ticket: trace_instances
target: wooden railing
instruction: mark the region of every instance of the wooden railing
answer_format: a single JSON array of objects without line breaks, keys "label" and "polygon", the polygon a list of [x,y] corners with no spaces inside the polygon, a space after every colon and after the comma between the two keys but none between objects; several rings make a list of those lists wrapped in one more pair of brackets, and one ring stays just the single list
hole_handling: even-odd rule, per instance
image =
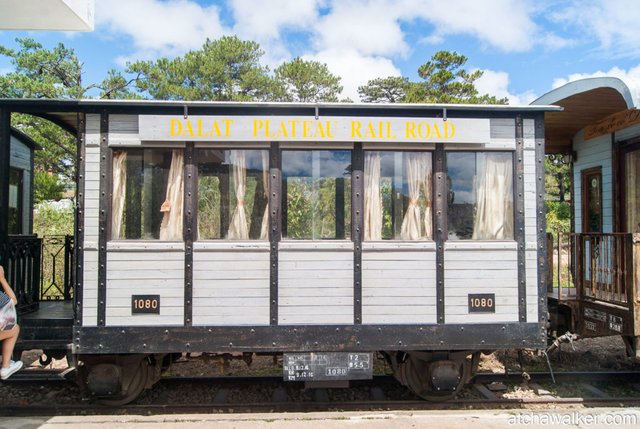
[{"label": "wooden railing", "polygon": [[578,233],[566,234],[558,233],[555,240],[548,238],[548,261],[549,259],[548,292],[560,299],[591,299],[626,306],[632,301],[634,280],[637,274],[638,267],[634,268],[634,257],[638,258],[638,250],[634,251],[633,235],[626,233],[606,233],[601,234],[591,233]]},{"label": "wooden railing", "polygon": [[627,306],[632,300],[634,271],[633,266],[633,245],[632,234],[622,233],[608,233],[604,234],[571,234],[571,247],[575,256],[574,260],[576,282],[579,297],[592,299]]},{"label": "wooden railing", "polygon": [[41,256],[42,244],[41,239],[35,236],[14,236],[10,235],[7,242],[6,253],[3,264],[8,281],[15,293],[18,299],[18,303],[16,307],[18,313],[21,314],[36,310],[39,302],[41,264]]},{"label": "wooden railing", "polygon": [[74,241],[73,236],[47,236],[41,239],[36,236],[9,235],[6,250],[6,256],[2,258],[7,278],[18,299],[17,310],[19,314],[27,313],[38,309],[40,301],[59,300],[72,300],[74,293]]}]

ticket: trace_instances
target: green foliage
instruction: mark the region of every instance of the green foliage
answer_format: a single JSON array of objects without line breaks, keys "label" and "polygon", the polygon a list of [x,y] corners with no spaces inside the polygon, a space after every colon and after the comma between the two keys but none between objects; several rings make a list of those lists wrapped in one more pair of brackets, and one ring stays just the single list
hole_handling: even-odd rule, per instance
[{"label": "green foliage", "polygon": [[[336,186],[337,182],[336,178],[326,177],[315,179],[306,177],[302,178],[288,178],[287,183],[287,238],[298,239],[331,239],[336,238]],[[344,182],[344,193],[345,237],[350,238],[351,187],[349,179]]]},{"label": "green foliage", "polygon": [[279,94],[275,94],[279,101],[300,102],[337,102],[340,94],[343,88],[340,84],[341,78],[334,75],[330,72],[326,64],[315,61],[306,61],[298,57],[291,61],[283,63],[279,67],[275,69],[275,78],[281,89]]},{"label": "green foliage", "polygon": [[[14,68],[13,71],[0,76],[0,97],[15,98],[80,98],[94,86],[82,87],[82,65],[72,49],[67,48],[61,43],[49,50],[31,38],[15,39],[20,47],[16,50],[10,49],[0,46],[0,56],[7,57]],[[68,179],[72,179],[75,168],[76,140],[70,135],[59,127],[44,119],[22,114],[12,114],[12,125],[28,135],[43,147],[43,151],[35,151],[35,169],[41,171],[51,170],[56,174],[61,174]]]},{"label": "green foliage", "polygon": [[287,186],[287,238],[299,239],[312,237],[314,204],[313,203],[314,192],[312,184],[312,179],[308,178],[306,179],[289,179]]},{"label": "green foliage", "polygon": [[546,204],[546,214],[547,232],[554,233],[554,239],[557,239],[557,232],[569,233],[571,228],[571,191],[570,187],[571,183],[570,176],[571,173],[570,164],[563,162],[561,157],[553,156],[547,156],[545,159],[545,182]]},{"label": "green foliage", "polygon": [[557,239],[557,233],[560,232],[567,235],[571,229],[571,211],[570,204],[565,202],[551,201],[546,201],[546,216],[547,232],[551,232],[554,236],[554,240]]},{"label": "green foliage", "polygon": [[0,55],[8,57],[16,70],[0,77],[0,97],[15,98],[81,98],[89,88],[84,88],[81,83],[82,75],[82,66],[75,54],[74,50],[67,48],[61,43],[51,50],[45,49],[40,43],[28,38],[16,39],[20,47],[17,51],[0,46]]},{"label": "green foliage", "polygon": [[395,76],[391,76],[386,78],[379,78],[371,80],[366,85],[358,87],[358,92],[363,102],[378,103],[391,103],[402,102],[405,100],[407,92],[411,84],[408,78]]},{"label": "green foliage", "polygon": [[545,186],[548,199],[559,201],[566,201],[571,199],[570,191],[571,176],[570,164],[561,161],[561,157],[550,155],[545,157]]},{"label": "green foliage", "polygon": [[56,174],[40,171],[36,171],[34,174],[34,205],[45,201],[54,200],[61,200],[64,189],[64,184],[60,182]]},{"label": "green foliage", "polygon": [[463,68],[467,61],[467,57],[456,52],[444,51],[438,51],[432,56],[431,60],[420,66],[417,73],[424,81],[413,86],[407,96],[407,102],[446,103],[487,104],[506,104],[508,99],[498,99],[494,96],[484,95],[479,95],[474,83],[484,73],[480,70],[470,73]]},{"label": "green foliage", "polygon": [[198,182],[198,237],[202,239],[208,239],[221,238],[220,229],[221,197],[219,187],[219,178],[215,176],[200,175]]},{"label": "green foliage", "polygon": [[134,81],[137,91],[149,94],[153,99],[174,100],[243,101],[267,100],[273,92],[274,84],[272,78],[268,74],[268,69],[259,62],[264,53],[256,42],[243,41],[234,36],[226,36],[216,40],[207,40],[201,50],[187,52],[184,56],[173,59],[162,58],[155,61],[139,61],[128,65],[127,72],[139,75]]},{"label": "green foliage", "polygon": [[76,150],[76,138],[58,126],[49,121],[39,117],[23,114],[14,113],[12,116],[12,126],[28,135],[35,141],[39,143],[43,148],[34,152],[34,167],[36,171],[44,172],[49,170],[54,174],[63,176],[66,182],[72,182],[75,172]]},{"label": "green foliage", "polygon": [[74,235],[74,207],[64,208],[57,208],[45,202],[37,205],[34,211],[34,233],[41,237],[47,235]]},{"label": "green foliage", "polygon": [[132,90],[131,85],[137,78],[128,79],[121,73],[112,69],[108,71],[107,76],[98,87],[101,89],[100,98],[103,99],[142,99],[142,96]]},{"label": "green foliage", "polygon": [[463,68],[467,61],[467,57],[454,52],[446,51],[437,51],[429,61],[419,67],[418,74],[424,81],[412,82],[403,77],[390,77],[372,80],[357,89],[364,102],[377,102],[432,103],[494,104],[505,104],[509,101],[505,98],[500,99],[486,94],[480,96],[474,82],[481,77],[483,73],[480,69],[471,73]]}]

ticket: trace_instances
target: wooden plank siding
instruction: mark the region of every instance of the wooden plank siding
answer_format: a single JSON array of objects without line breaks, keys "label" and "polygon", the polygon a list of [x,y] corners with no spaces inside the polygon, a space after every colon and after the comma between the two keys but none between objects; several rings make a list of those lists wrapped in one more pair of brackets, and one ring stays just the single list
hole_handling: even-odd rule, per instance
[{"label": "wooden plank siding", "polygon": [[620,130],[615,131],[615,140],[619,142],[635,138],[640,134],[640,123]]},{"label": "wooden plank siding", "polygon": [[299,246],[304,243],[291,243],[291,247],[282,244],[279,253],[278,276],[279,281],[278,298],[278,321],[279,325],[353,324],[354,314],[354,284],[353,243],[346,243],[333,249],[327,243],[317,244],[318,248]]},{"label": "wooden plank siding", "polygon": [[537,253],[538,223],[536,201],[537,183],[536,166],[541,164],[541,168],[544,168],[544,159],[536,161],[535,122],[532,118],[523,120],[523,138],[524,148],[523,152],[524,176],[525,245],[526,293],[526,315],[528,323],[538,321],[539,292],[538,285],[538,266]]},{"label": "wooden plank siding", "polygon": [[[445,323],[471,323],[518,322],[518,290],[517,251],[515,242],[499,242],[493,243],[484,241],[471,243],[465,242],[445,243],[444,273],[445,279]],[[496,298],[495,313],[480,313],[468,314],[468,295],[472,293],[494,293]]]},{"label": "wooden plank siding", "polygon": [[[184,312],[184,251],[166,250],[154,250],[152,254],[138,251],[109,250],[107,254],[107,271],[106,326],[146,326],[169,325],[183,325]],[[131,295],[160,295],[160,314],[131,314]]]},{"label": "wooden plank siding", "polygon": [[98,285],[98,254],[97,249],[87,249],[85,246],[84,255],[83,277],[82,308],[82,326],[97,326],[97,307]]},{"label": "wooden plank siding", "polygon": [[436,262],[435,243],[430,242],[427,249],[417,249],[413,247],[403,248],[403,244],[398,243],[394,249],[393,243],[385,243],[383,248],[375,248],[380,243],[367,243],[363,244],[362,267],[362,306],[363,324],[403,324],[407,323],[424,324],[431,324],[436,323],[437,312],[436,301]]},{"label": "wooden plank siding", "polygon": [[613,232],[613,188],[611,135],[607,134],[584,142],[583,135],[584,131],[580,131],[574,139],[573,148],[577,155],[577,158],[574,163],[574,190],[573,194],[574,199],[575,232],[579,233],[582,232],[582,171],[596,167],[602,167],[602,228],[604,233],[609,233]]},{"label": "wooden plank siding", "polygon": [[208,249],[199,247],[197,242],[194,251],[193,306],[193,325],[229,326],[240,325],[269,325],[270,271],[269,267],[270,257],[268,245],[263,249]]},{"label": "wooden plank siding", "polygon": [[99,170],[100,162],[100,114],[87,114],[86,119],[85,152],[85,170],[84,185],[85,189],[84,202],[84,254],[82,306],[83,326],[97,326],[98,254],[98,237],[99,195],[100,174]]},{"label": "wooden plank siding", "polygon": [[490,120],[490,141],[488,145],[483,145],[483,149],[515,150],[515,118],[494,118]]},{"label": "wooden plank siding", "polygon": [[132,147],[139,146],[142,144],[139,137],[139,132],[138,115],[129,115],[111,114],[109,117],[110,132],[109,137],[109,146],[127,146]]}]

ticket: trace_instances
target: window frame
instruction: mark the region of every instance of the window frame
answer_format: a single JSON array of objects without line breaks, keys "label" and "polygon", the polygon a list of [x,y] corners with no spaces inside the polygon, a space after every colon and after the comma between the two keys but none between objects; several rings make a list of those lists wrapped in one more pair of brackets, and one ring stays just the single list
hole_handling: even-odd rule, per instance
[{"label": "window frame", "polygon": [[[269,176],[271,165],[271,160],[269,154],[269,147],[253,145],[230,146],[212,145],[198,145],[194,147],[194,176],[193,181],[194,191],[193,206],[185,210],[191,210],[194,215],[194,227],[193,236],[194,242],[209,243],[238,243],[242,242],[263,243],[269,241],[268,227],[271,217],[269,210],[269,201],[270,183]],[[200,169],[201,161],[198,155],[205,150],[218,150],[224,153],[224,160],[226,160],[226,151],[257,151],[266,152],[267,160],[266,170],[261,173],[267,180],[265,200],[266,204],[265,209],[267,216],[267,234],[266,238],[231,239],[226,236],[222,237],[223,226],[228,230],[232,215],[231,204],[226,207],[226,214],[221,203],[220,238],[201,238],[199,233],[200,217],[200,201],[199,197],[200,175]],[[226,165],[229,188],[229,198],[231,195],[231,181],[233,165],[230,161],[227,165],[223,163],[220,165]],[[217,175],[212,176],[218,178],[220,182],[222,175],[226,172],[222,171]],[[260,186],[261,182],[259,179],[256,186]],[[224,213],[227,218],[222,218]],[[244,179],[247,180],[248,176]]]},{"label": "window frame", "polygon": [[[157,150],[166,151],[170,153],[174,151],[181,151],[183,158],[182,167],[183,171],[182,190],[182,217],[184,217],[186,206],[186,193],[185,170],[187,166],[185,154],[185,145],[180,145],[163,146],[153,145],[127,146],[110,146],[108,171],[109,173],[109,188],[111,197],[108,198],[109,216],[107,223],[107,242],[109,248],[116,249],[127,248],[127,242],[134,248],[137,246],[133,243],[152,243],[163,248],[166,247],[164,243],[184,243],[185,239],[185,235],[183,230],[182,237],[178,240],[163,240],[159,238],[150,238],[146,237],[132,238],[120,237],[114,238],[113,230],[114,214],[114,190],[115,186],[113,162],[115,152],[124,152],[128,154],[132,152],[141,152],[144,160],[144,152],[148,150]],[[166,174],[168,177],[171,166],[171,161],[169,161],[169,165],[166,169]],[[165,184],[163,194],[166,194],[167,184]],[[124,208],[121,216],[125,216]],[[126,187],[124,198],[126,202]],[[141,227],[141,236],[142,234],[142,225]]]},{"label": "window frame", "polygon": [[[290,145],[283,145],[279,150],[279,154],[281,161],[281,175],[280,182],[281,194],[279,203],[281,222],[280,241],[285,243],[306,242],[353,242],[353,206],[354,202],[353,189],[353,171],[354,153],[355,149],[352,145],[346,146],[335,146],[303,145],[294,144]],[[318,173],[318,179],[327,178],[336,178],[336,193],[333,197],[337,200],[338,186],[337,177],[319,175],[322,169],[320,156],[319,152],[348,152],[350,160],[348,164],[352,169],[348,175],[349,183],[349,198],[346,197],[347,190],[346,181],[342,189],[343,196],[342,215],[341,222],[337,212],[338,208],[336,203],[336,213],[334,213],[336,218],[335,233],[336,237],[332,238],[311,237],[299,238],[292,238],[288,236],[288,187],[286,180],[284,161],[285,153],[298,152],[305,152],[310,154],[312,163],[312,176],[301,176],[306,178],[310,177],[312,181],[315,181],[315,174]],[[344,236],[340,238],[337,237],[340,232]],[[318,154],[318,158],[314,159],[314,154]],[[312,226],[312,236],[314,234]],[[344,175],[344,179],[348,178]]]},{"label": "window frame", "polygon": [[[446,213],[444,237],[444,242],[463,243],[490,242],[516,242],[518,234],[516,227],[517,223],[516,208],[518,200],[517,182],[516,151],[513,149],[494,149],[484,150],[466,147],[457,149],[453,149],[445,147],[444,153],[445,161],[445,195],[441,198],[444,198],[444,207],[446,207]],[[467,239],[450,239],[449,234],[449,218],[450,214],[449,207],[449,194],[451,191],[450,183],[449,162],[448,155],[457,153],[471,153],[477,156],[477,154],[489,154],[494,153],[509,154],[511,158],[510,168],[511,176],[512,199],[511,216],[513,227],[512,237],[507,239],[475,239],[471,238]],[[474,208],[477,204],[477,197],[474,203]],[[475,209],[474,211],[474,220],[475,218]]]},{"label": "window frame", "polygon": [[[396,154],[402,154],[400,161],[394,158],[394,173],[393,180],[400,178],[401,186],[401,194],[400,198],[394,197],[393,193],[396,193],[398,188],[393,186],[392,181],[391,197],[392,215],[394,218],[391,225],[393,236],[392,238],[382,238],[379,240],[368,240],[364,238],[365,234],[363,232],[363,243],[417,243],[424,242],[428,243],[435,242],[435,219],[433,215],[433,210],[435,206],[435,184],[433,178],[435,170],[435,147],[418,148],[402,147],[385,147],[377,148],[370,144],[368,147],[363,148],[363,156],[366,160],[366,152],[374,152]],[[409,191],[405,191],[405,184],[408,180],[405,165],[405,158],[407,154],[416,154],[429,154],[430,161],[429,165],[431,177],[430,196],[431,219],[430,226],[431,226],[430,235],[425,229],[425,234],[416,240],[404,239],[400,236],[402,223],[408,209]],[[419,201],[424,200],[424,183],[424,179],[420,181],[419,192]],[[396,214],[394,212],[397,208],[399,198],[402,201],[399,213],[399,223],[395,218]],[[397,171],[398,161],[401,166],[401,173],[399,176]],[[363,183],[364,192],[366,196],[367,191]],[[424,216],[421,214],[421,221]]]}]

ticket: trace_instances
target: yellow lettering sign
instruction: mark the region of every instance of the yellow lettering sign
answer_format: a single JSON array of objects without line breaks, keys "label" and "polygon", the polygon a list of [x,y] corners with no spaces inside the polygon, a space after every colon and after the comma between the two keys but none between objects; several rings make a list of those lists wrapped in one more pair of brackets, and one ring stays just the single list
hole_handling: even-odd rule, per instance
[{"label": "yellow lettering sign", "polygon": [[181,121],[180,121],[176,119],[171,119],[170,122],[170,136],[172,137],[176,137],[180,135],[182,131],[182,126]]},{"label": "yellow lettering sign", "polygon": [[455,127],[452,121],[435,121],[430,123],[426,121],[419,122],[411,121],[405,121],[404,139],[413,139],[428,140],[432,139],[443,140],[449,140],[453,138],[455,134]]},{"label": "yellow lettering sign", "polygon": [[[189,118],[171,117],[162,125],[169,128],[161,135],[180,140],[218,140],[245,141],[249,140],[264,141],[312,141],[325,141],[338,139],[342,141],[390,141],[443,142],[457,140],[455,121],[450,119],[445,121],[440,118],[342,118],[322,119],[290,117],[244,117],[231,119],[214,116],[195,116]],[[637,120],[637,111],[632,111],[631,120]]]},{"label": "yellow lettering sign", "polygon": [[362,124],[358,121],[351,121],[351,137],[354,138],[362,138],[362,135],[360,129]]},{"label": "yellow lettering sign", "polygon": [[195,120],[195,124],[191,119],[185,119],[183,120],[172,118],[169,124],[169,137],[198,137],[202,138],[211,137],[231,137],[231,125],[233,124],[233,120],[227,119],[213,120],[209,123],[200,119]]}]

